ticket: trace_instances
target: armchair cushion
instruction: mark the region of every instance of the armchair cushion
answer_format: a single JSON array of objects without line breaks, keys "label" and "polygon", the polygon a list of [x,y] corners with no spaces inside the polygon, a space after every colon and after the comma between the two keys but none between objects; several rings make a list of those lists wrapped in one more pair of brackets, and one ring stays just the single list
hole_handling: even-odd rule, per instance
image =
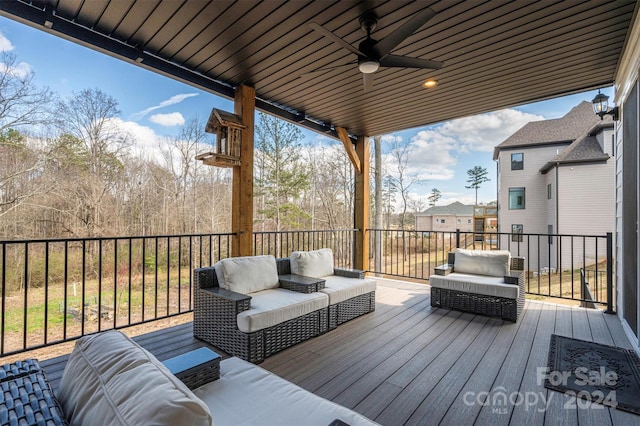
[{"label": "armchair cushion", "polygon": [[430,284],[432,287],[468,293],[478,294],[509,299],[517,299],[519,294],[519,286],[505,283],[503,277],[482,276],[474,274],[455,273],[445,276],[435,275],[430,276]]},{"label": "armchair cushion", "polygon": [[256,256],[236,257],[223,259],[216,263],[215,267],[219,285],[222,288],[243,294],[248,294],[264,290],[278,288],[279,282],[275,257],[270,255]]},{"label": "armchair cushion", "polygon": [[239,313],[237,316],[237,323],[239,330],[245,333],[250,333],[267,328],[327,307],[328,305],[328,299],[327,295],[318,292],[310,293],[300,293],[283,289],[270,289],[251,294],[252,300],[250,309]]},{"label": "armchair cushion", "polygon": [[495,250],[491,251],[479,250],[467,250],[458,248],[455,252],[454,272],[458,273],[473,274],[488,276],[503,277],[509,274],[510,268],[510,252],[505,250]]},{"label": "armchair cushion", "polygon": [[335,275],[331,276],[325,277],[325,287],[319,291],[326,294],[329,296],[329,304],[333,305],[347,300],[376,290],[376,280],[371,278],[359,279]]},{"label": "armchair cushion", "polygon": [[294,274],[317,278],[329,276],[334,274],[334,267],[332,250],[329,248],[324,248],[313,251],[302,251],[292,252],[290,257],[291,269],[291,273]]},{"label": "armchair cushion", "polygon": [[135,424],[175,424],[208,425],[212,423],[211,415],[206,405],[189,390],[187,386],[176,377],[151,354],[119,331],[107,331],[102,333],[84,337],[78,340],[66,365],[59,387],[58,398],[71,425],[92,424],[116,424],[120,425]]}]

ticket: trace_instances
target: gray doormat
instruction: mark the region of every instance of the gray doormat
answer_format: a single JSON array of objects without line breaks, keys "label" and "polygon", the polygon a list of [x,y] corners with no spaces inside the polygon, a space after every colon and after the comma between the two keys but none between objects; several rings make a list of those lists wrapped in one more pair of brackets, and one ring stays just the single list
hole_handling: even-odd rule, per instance
[{"label": "gray doormat", "polygon": [[573,396],[613,407],[640,415],[640,357],[632,350],[555,335],[551,335],[548,363],[549,371],[545,380],[545,387],[568,394]]}]

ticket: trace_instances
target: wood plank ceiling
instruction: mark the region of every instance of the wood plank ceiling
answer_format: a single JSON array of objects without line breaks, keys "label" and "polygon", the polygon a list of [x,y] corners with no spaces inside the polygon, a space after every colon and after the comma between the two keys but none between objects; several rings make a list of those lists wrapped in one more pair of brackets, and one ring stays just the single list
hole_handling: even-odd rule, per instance
[{"label": "wood plank ceiling", "polygon": [[[638,1],[632,0],[540,0],[350,1],[313,1],[143,0],[42,0],[0,2],[1,14],[229,98],[234,87],[242,83],[256,87],[259,108],[335,136],[334,127],[345,127],[351,135],[375,136],[612,84]],[[365,93],[354,55],[311,29],[307,24],[316,21],[356,47],[364,37],[357,18],[371,10],[380,18],[372,36],[379,41],[427,6],[438,14],[391,53],[445,62],[442,69],[435,71],[383,67],[375,73],[374,88]],[[430,77],[440,81],[435,89],[424,89],[421,84]]]}]

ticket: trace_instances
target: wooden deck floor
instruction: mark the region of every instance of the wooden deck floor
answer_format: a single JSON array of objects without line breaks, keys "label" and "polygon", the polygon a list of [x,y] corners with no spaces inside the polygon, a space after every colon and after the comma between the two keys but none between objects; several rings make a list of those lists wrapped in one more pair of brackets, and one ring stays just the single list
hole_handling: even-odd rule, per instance
[{"label": "wooden deck floor", "polygon": [[[378,286],[376,311],[342,325],[337,329],[270,357],[261,366],[316,394],[355,410],[384,425],[504,425],[508,424],[555,425],[640,425],[640,416],[594,404],[587,408],[581,400],[573,400],[558,392],[547,390],[538,379],[538,368],[546,367],[550,337],[552,333],[623,347],[631,347],[616,316],[597,311],[538,302],[527,302],[523,315],[517,324],[470,314],[430,308],[429,286],[381,279]],[[161,360],[204,345],[191,336],[191,323],[134,338]],[[67,357],[62,357],[42,362],[52,383],[57,386]],[[503,403],[502,395],[516,402]],[[480,403],[488,393],[490,403]]]}]

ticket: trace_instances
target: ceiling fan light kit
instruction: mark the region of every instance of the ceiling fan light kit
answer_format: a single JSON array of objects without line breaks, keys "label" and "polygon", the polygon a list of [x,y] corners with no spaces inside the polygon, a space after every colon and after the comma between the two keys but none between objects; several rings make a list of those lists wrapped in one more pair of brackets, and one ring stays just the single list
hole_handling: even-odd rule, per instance
[{"label": "ceiling fan light kit", "polygon": [[[343,48],[357,55],[359,71],[363,74],[363,83],[365,91],[372,85],[372,74],[382,67],[412,68],[423,69],[438,69],[442,67],[443,63],[420,58],[393,55],[389,54],[436,14],[431,8],[425,8],[415,14],[406,22],[379,42],[371,37],[371,31],[377,26],[377,16],[372,13],[367,13],[361,16],[359,20],[360,27],[367,33],[366,37],[356,48],[329,30],[317,23],[313,22],[308,25],[313,29]],[[429,85],[425,82],[423,87],[435,87],[435,85]]]},{"label": "ceiling fan light kit", "polygon": [[370,59],[364,58],[366,59],[359,60],[358,66],[360,71],[364,74],[369,74],[373,73],[379,69],[380,63],[377,61]]}]

